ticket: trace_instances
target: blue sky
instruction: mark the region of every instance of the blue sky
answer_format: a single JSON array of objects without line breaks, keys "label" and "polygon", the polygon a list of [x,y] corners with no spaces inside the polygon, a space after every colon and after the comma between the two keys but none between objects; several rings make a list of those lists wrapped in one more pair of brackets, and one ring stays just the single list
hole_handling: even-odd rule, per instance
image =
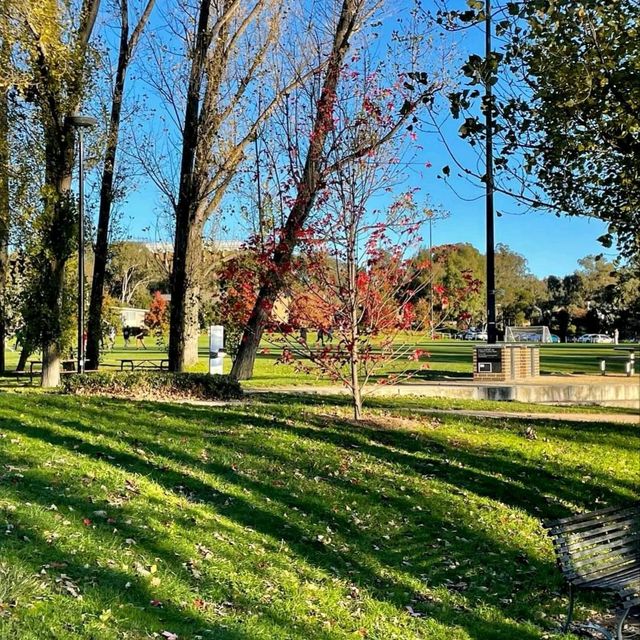
[{"label": "blue sky", "polygon": [[[535,211],[520,213],[516,204],[497,197],[496,207],[505,213],[496,219],[495,236],[497,242],[504,243],[527,259],[530,270],[539,278],[552,274],[561,276],[575,271],[579,259],[589,254],[600,253],[603,249],[596,239],[607,230],[601,222],[584,218],[557,217],[552,214]],[[483,191],[457,176],[453,166],[449,186],[436,176],[444,165],[454,165],[446,149],[435,133],[421,134],[418,141],[423,149],[416,158],[417,164],[407,186],[419,186],[423,198],[428,199],[431,204],[448,212],[448,218],[434,224],[434,244],[469,242],[485,252],[485,219]],[[156,215],[158,208],[163,206],[160,195],[150,182],[141,177],[136,186],[136,190],[129,193],[127,201],[120,206],[124,216],[123,223],[132,237],[155,239]],[[443,128],[449,146],[453,148],[457,160],[463,164],[475,165],[476,157],[466,143],[457,137],[458,122],[448,121]],[[482,53],[482,31],[467,31],[457,44],[460,58],[464,58],[469,52]],[[227,234],[235,239],[242,239],[243,231],[233,229]],[[424,166],[425,162],[432,163],[431,169]],[[609,252],[606,257],[613,258],[616,254]]]}]

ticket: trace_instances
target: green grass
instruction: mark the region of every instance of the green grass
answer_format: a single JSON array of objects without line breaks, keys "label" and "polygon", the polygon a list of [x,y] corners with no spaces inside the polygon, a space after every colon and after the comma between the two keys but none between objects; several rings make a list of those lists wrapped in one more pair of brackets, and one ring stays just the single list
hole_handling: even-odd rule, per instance
[{"label": "green grass", "polygon": [[[376,413],[360,427],[347,421],[345,407],[273,402],[267,398],[221,408],[74,398],[47,394],[1,393],[0,398],[0,515],[3,529],[0,550],[0,638],[24,640],[115,638],[129,640],[176,635],[182,639],[250,640],[367,638],[381,640],[530,640],[557,637],[553,631],[565,604],[550,545],[540,525],[543,519],[638,498],[640,482],[638,427],[608,424],[533,423],[537,439],[524,437],[528,421],[476,419],[452,416],[414,421]],[[578,616],[588,608],[602,609],[607,601],[583,600]]]},{"label": "green grass", "polygon": [[[429,341],[421,334],[400,335],[398,340],[412,349],[423,349],[431,355],[424,360],[428,365],[428,369],[417,373],[414,380],[453,379],[472,376],[472,352],[475,343],[464,341]],[[546,374],[599,374],[599,362],[602,357],[616,355],[612,344],[546,344],[541,346],[541,373]],[[265,340],[264,345],[269,352],[258,354],[251,387],[297,386],[304,385],[326,385],[328,380],[321,376],[302,373],[289,366],[277,363],[280,350],[272,347]],[[151,339],[147,339],[148,351],[136,350],[134,344],[125,350],[121,336],[117,337],[115,350],[104,353],[104,365],[111,368],[120,368],[120,359],[131,357],[146,357],[158,359],[166,357],[166,351],[154,345]],[[200,361],[195,370],[206,371],[208,366],[207,336],[200,336]],[[18,352],[8,351],[6,355],[8,369],[15,367],[18,357]],[[612,372],[621,374],[623,370],[623,361],[608,364]],[[403,360],[387,367],[387,372],[406,368],[407,362]],[[225,358],[225,373],[231,369],[231,358]]]}]

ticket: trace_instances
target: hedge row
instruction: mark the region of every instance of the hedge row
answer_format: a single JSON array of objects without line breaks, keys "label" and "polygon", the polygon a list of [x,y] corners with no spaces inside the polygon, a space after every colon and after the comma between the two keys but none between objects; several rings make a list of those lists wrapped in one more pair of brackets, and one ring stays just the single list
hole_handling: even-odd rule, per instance
[{"label": "hedge row", "polygon": [[65,375],[61,382],[62,392],[79,395],[106,395],[142,399],[180,399],[223,400],[236,399],[242,397],[242,389],[237,381],[226,375],[211,375],[200,373],[185,373],[138,371],[129,372],[96,372],[84,374]]}]

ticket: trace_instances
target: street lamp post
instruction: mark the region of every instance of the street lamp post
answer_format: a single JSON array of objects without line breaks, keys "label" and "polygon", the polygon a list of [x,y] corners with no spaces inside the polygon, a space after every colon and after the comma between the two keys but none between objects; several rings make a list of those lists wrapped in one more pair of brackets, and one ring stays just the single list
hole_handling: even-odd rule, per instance
[{"label": "street lamp post", "polygon": [[97,125],[97,120],[91,117],[74,114],[66,118],[65,122],[67,126],[75,128],[78,132],[79,144],[79,204],[78,263],[78,305],[77,346],[78,362],[77,367],[78,373],[83,373],[85,366],[84,321],[84,196],[84,146],[83,135],[84,129]]},{"label": "street lamp post", "polygon": [[433,249],[433,215],[430,215],[429,220],[429,253],[430,275],[430,338],[433,342],[434,336],[434,330],[433,326],[434,314],[434,299],[433,301],[434,290]]},{"label": "street lamp post", "polygon": [[493,100],[492,85],[493,75],[492,71],[491,0],[485,0],[485,35],[486,85],[485,100],[486,136],[486,172],[485,176],[486,190],[486,260],[487,328],[487,342],[494,345],[497,341],[496,314],[495,263],[494,212],[494,185],[493,162]]}]

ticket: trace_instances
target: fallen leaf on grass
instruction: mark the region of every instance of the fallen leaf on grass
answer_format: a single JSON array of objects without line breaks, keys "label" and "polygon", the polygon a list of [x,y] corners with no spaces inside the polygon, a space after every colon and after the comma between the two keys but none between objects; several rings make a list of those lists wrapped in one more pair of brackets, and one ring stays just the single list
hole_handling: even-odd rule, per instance
[{"label": "fallen leaf on grass", "polygon": [[68,594],[77,599],[82,599],[78,586],[65,574],[60,574],[60,576],[55,579],[55,582],[62,591]]}]

